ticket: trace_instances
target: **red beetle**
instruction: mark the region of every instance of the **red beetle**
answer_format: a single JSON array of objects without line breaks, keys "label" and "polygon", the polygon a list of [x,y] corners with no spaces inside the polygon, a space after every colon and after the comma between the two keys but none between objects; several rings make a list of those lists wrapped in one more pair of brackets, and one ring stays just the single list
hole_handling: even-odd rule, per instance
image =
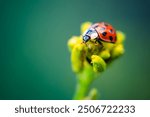
[{"label": "red beetle", "polygon": [[115,43],[117,38],[116,36],[116,32],[114,28],[109,24],[104,22],[100,22],[102,23],[96,23],[92,25],[89,29],[87,29],[83,35],[83,42],[85,43],[89,41],[90,39],[92,40],[94,39],[101,44],[101,41],[113,43]]}]

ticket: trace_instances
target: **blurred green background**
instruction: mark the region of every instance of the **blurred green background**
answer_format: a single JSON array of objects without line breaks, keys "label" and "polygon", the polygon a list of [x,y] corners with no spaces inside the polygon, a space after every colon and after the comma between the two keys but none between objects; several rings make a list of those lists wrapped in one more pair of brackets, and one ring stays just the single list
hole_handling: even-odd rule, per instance
[{"label": "blurred green background", "polygon": [[100,93],[100,99],[150,99],[150,66],[149,62],[150,58],[150,39],[149,35],[150,19],[149,10],[150,2],[147,0],[143,1],[137,0],[83,0],[67,0],[13,0],[1,0],[0,3],[0,99],[72,99],[75,88],[76,82],[75,74],[71,71],[70,54],[67,47],[67,40],[73,35],[80,35],[80,24],[86,21],[97,22],[103,21],[108,22],[114,26],[118,30],[125,32],[127,37],[125,44],[126,54],[113,63],[111,67],[104,72],[101,77],[94,82],[91,87],[96,87]]}]

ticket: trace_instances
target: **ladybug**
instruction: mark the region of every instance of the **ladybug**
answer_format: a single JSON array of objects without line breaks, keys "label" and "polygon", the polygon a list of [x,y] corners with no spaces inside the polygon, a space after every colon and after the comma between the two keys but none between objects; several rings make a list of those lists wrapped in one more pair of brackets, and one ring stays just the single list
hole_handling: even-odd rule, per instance
[{"label": "ladybug", "polygon": [[93,24],[90,28],[89,26],[89,30],[88,28],[83,35],[83,43],[85,43],[89,41],[90,40],[94,40],[98,42],[100,44],[102,44],[101,41],[112,43],[115,43],[117,38],[116,36],[116,32],[114,28],[109,24],[104,22],[99,22],[101,23],[97,23]]}]

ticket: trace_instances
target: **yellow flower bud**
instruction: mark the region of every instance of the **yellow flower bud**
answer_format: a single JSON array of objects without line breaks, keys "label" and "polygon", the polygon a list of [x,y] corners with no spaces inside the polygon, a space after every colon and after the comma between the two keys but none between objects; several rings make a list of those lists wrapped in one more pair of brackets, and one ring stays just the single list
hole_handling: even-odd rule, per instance
[{"label": "yellow flower bud", "polygon": [[94,72],[101,72],[105,70],[106,68],[106,64],[104,60],[100,57],[96,55],[92,55],[91,60],[92,58],[92,62],[91,63],[93,64],[93,68]]},{"label": "yellow flower bud", "polygon": [[101,52],[100,55],[105,61],[107,59],[110,58],[110,54],[109,50],[105,50]]},{"label": "yellow flower bud", "polygon": [[86,22],[82,24],[81,27],[81,34],[82,34],[93,24],[90,22]]},{"label": "yellow flower bud", "polygon": [[124,53],[124,48],[122,44],[120,44],[115,47],[114,48],[112,51],[112,58],[114,58],[118,57]]},{"label": "yellow flower bud", "polygon": [[124,42],[125,38],[125,34],[123,32],[119,31],[117,31],[117,40],[116,44],[120,44]]},{"label": "yellow flower bud", "polygon": [[68,46],[70,51],[72,50],[75,45],[82,42],[82,39],[78,36],[74,36],[70,38],[68,42]]},{"label": "yellow flower bud", "polygon": [[104,47],[104,49],[111,50],[112,50],[115,44],[106,42],[102,42],[102,43]]},{"label": "yellow flower bud", "polygon": [[81,71],[83,67],[83,63],[85,59],[85,45],[83,44],[78,44],[76,45],[75,45],[72,51],[71,56],[72,68],[74,72],[80,72]]}]

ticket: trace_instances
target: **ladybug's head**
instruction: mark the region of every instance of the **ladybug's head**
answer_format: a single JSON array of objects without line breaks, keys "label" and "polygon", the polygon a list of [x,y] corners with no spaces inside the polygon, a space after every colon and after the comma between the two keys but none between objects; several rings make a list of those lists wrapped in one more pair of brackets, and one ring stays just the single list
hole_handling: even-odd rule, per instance
[{"label": "ladybug's head", "polygon": [[98,37],[98,35],[94,28],[90,28],[86,31],[85,32],[83,35],[83,42],[85,43],[89,41],[90,39],[94,39]]},{"label": "ladybug's head", "polygon": [[83,42],[85,43],[89,41],[90,39],[91,38],[87,35],[84,35],[83,38]]}]

